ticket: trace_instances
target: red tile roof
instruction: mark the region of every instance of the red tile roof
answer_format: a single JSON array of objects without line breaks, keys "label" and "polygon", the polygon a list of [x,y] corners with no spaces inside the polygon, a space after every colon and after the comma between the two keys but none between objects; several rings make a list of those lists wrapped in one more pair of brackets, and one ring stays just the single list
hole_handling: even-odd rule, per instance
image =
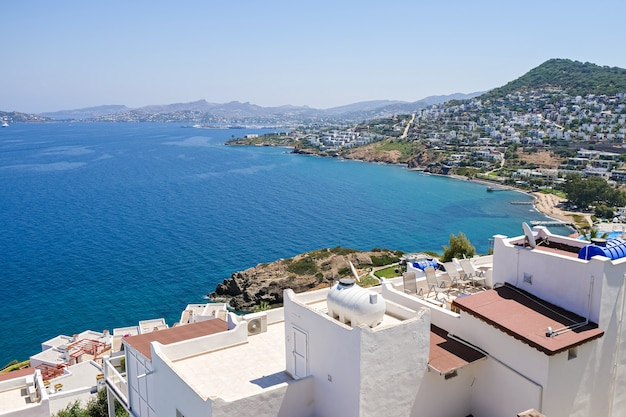
[{"label": "red tile roof", "polygon": [[501,287],[454,300],[453,305],[467,313],[481,319],[508,334],[548,355],[553,355],[600,337],[604,334],[603,330],[598,328],[597,324],[591,322],[571,330],[563,330],[550,337],[545,334],[549,326],[554,331],[574,326],[579,323],[584,323],[584,318],[538,298],[529,293],[507,284]]},{"label": "red tile roof", "polygon": [[151,359],[150,343],[156,341],[165,345],[221,332],[228,330],[228,323],[221,319],[216,318],[205,321],[189,324],[138,335],[125,337],[123,341],[138,351],[147,358]]},{"label": "red tile roof", "polygon": [[448,332],[431,324],[430,343],[429,366],[441,374],[446,374],[467,365],[486,356],[475,349],[448,336]]}]

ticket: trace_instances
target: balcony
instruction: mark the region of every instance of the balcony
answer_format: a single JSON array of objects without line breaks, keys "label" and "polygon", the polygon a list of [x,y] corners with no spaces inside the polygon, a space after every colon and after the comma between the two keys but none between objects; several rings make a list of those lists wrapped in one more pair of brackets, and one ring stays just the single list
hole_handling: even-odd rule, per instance
[{"label": "balcony", "polygon": [[128,408],[128,384],[126,379],[125,360],[124,356],[115,357],[104,359],[104,374],[106,383],[108,386],[114,393],[117,398],[127,410]]}]

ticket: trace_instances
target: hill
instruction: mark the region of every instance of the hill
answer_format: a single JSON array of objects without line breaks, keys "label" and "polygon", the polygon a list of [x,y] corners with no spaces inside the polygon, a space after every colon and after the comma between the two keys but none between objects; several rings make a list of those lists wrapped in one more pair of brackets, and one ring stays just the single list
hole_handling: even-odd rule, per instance
[{"label": "hill", "polygon": [[584,63],[567,59],[550,59],[522,76],[498,88],[492,90],[481,97],[487,99],[500,98],[514,92],[547,88],[560,88],[566,93],[573,96],[593,94],[600,95],[613,95],[617,93],[626,93],[626,69],[616,67],[600,66],[588,62]]},{"label": "hill", "polygon": [[52,119],[38,115],[16,112],[8,112],[0,111],[0,123],[9,123],[7,124],[18,123],[41,122],[47,122]]},{"label": "hill", "polygon": [[68,120],[72,119],[75,120],[93,118],[103,116],[114,113],[128,110],[130,109],[123,105],[102,105],[100,106],[93,107],[71,110],[64,110],[53,112],[40,113],[42,116],[57,120]]}]

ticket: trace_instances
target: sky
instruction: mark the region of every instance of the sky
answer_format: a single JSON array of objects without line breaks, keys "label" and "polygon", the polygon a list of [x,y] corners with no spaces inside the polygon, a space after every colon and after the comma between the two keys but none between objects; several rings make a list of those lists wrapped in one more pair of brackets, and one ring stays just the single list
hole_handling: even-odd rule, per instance
[{"label": "sky", "polygon": [[35,113],[117,104],[134,108],[150,105],[189,102],[204,99],[211,103],[248,102],[262,106],[303,105],[323,109],[369,100],[399,100],[411,102],[434,95],[485,91],[505,84],[551,58],[566,58],[606,66],[626,68],[625,33],[621,20],[626,14],[625,0],[580,1],[542,0],[460,0],[377,0],[289,0],[188,0],[184,1],[138,0],[76,1],[22,0],[3,2],[0,15],[0,111]]}]

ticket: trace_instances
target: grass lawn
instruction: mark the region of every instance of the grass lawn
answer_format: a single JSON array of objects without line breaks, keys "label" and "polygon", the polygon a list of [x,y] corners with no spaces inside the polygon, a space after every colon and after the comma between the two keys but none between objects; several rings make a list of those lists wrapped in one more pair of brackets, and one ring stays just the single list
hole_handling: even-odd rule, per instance
[{"label": "grass lawn", "polygon": [[401,273],[395,271],[400,267],[396,265],[393,265],[386,268],[379,270],[374,273],[374,275],[380,278],[392,278],[401,276]]}]

